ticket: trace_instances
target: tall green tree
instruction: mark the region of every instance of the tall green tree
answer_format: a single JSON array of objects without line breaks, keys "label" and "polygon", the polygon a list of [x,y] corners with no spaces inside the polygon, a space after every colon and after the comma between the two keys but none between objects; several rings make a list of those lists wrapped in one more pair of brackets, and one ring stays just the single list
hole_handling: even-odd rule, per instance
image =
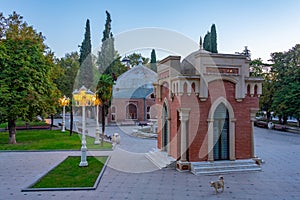
[{"label": "tall green tree", "polygon": [[100,74],[109,74],[114,77],[115,81],[117,79],[116,78],[127,70],[126,66],[122,64],[120,55],[118,53],[115,49],[114,46],[114,39],[113,34],[111,30],[111,23],[112,21],[110,13],[106,10],[106,18],[105,27],[103,33],[101,49],[98,53],[97,63]]},{"label": "tall green tree", "polygon": [[152,70],[156,72],[157,72],[156,55],[155,49],[152,49],[151,53],[150,68]]},{"label": "tall green tree", "polygon": [[99,69],[100,74],[107,73],[108,75],[107,69],[111,64],[113,61],[115,57],[114,40],[113,35],[111,31],[111,22],[112,22],[110,13],[107,10],[106,13],[106,18],[105,27],[103,33],[101,49],[98,53],[98,57],[97,62]]},{"label": "tall green tree", "polygon": [[204,37],[203,46],[204,50],[211,52],[211,33],[208,31],[206,35]]},{"label": "tall green tree", "polygon": [[218,53],[217,46],[217,37],[216,28],[215,24],[212,24],[210,32],[209,30],[204,37],[203,46],[204,50],[208,51],[212,53]]},{"label": "tall green tree", "polygon": [[78,78],[78,88],[82,86],[83,85],[88,88],[92,89],[94,81],[94,73],[93,58],[91,50],[92,48],[91,42],[90,23],[89,19],[87,19],[86,23],[84,39],[80,47],[80,53],[79,62],[80,66]]},{"label": "tall green tree", "polygon": [[271,54],[273,64],[272,68],[274,76],[274,94],[272,106],[273,110],[283,124],[285,124],[289,115],[297,118],[299,126],[299,117],[300,109],[298,105],[300,104],[299,92],[300,76],[300,45],[298,44],[288,51],[284,52],[276,52]]},{"label": "tall green tree", "polygon": [[101,145],[103,145],[103,141],[105,130],[105,116],[107,115],[108,111],[108,107],[110,106],[112,95],[112,90],[114,83],[113,77],[107,74],[102,74],[100,77],[97,87],[97,91],[96,92],[97,98],[99,98],[101,102],[101,108],[102,116],[101,120],[102,124],[102,130]]},{"label": "tall green tree", "polygon": [[135,66],[139,64],[140,57],[141,59],[142,57],[142,64],[146,66],[147,65],[149,64],[149,58],[147,58],[140,55],[142,54],[133,53],[127,56],[130,61],[131,66]]},{"label": "tall green tree", "polygon": [[264,79],[262,90],[262,94],[259,101],[261,110],[265,111],[267,115],[267,120],[269,121],[271,118],[272,106],[274,90],[274,85],[272,72],[265,72],[263,71],[263,67],[266,66],[270,67],[270,64],[263,63],[263,60],[260,58],[256,59],[255,59],[250,62],[250,76],[255,77],[263,77]]},{"label": "tall green tree", "polygon": [[60,76],[54,81],[60,90],[62,94],[70,98],[71,100],[70,105],[69,103],[70,113],[70,135],[72,135],[73,129],[73,114],[72,97],[72,93],[74,89],[76,77],[80,66],[79,61],[79,55],[76,51],[71,53],[67,53],[63,58],[57,60],[57,64],[61,67],[62,71],[62,75]]},{"label": "tall green tree", "polygon": [[9,136],[9,143],[14,144],[16,143],[16,120],[20,118],[26,121],[29,121],[33,119],[38,115],[45,116],[49,113],[54,112],[55,106],[58,102],[58,97],[60,94],[52,79],[53,73],[52,69],[55,67],[53,54],[44,43],[44,36],[40,33],[36,32],[33,28],[23,21],[23,17],[14,12],[6,18],[1,12],[0,17],[0,37],[0,120],[3,122],[8,122]]},{"label": "tall green tree", "polygon": [[217,46],[217,37],[216,28],[215,24],[212,24],[210,34],[210,48],[212,53],[218,53]]},{"label": "tall green tree", "polygon": [[68,96],[66,97],[71,97],[74,89],[75,80],[79,69],[80,67],[79,59],[79,55],[78,52],[71,52],[73,53],[69,53],[65,54],[65,56],[61,58],[56,61],[59,66],[60,66],[62,71],[62,75],[58,77],[53,81],[56,83],[62,94]]}]

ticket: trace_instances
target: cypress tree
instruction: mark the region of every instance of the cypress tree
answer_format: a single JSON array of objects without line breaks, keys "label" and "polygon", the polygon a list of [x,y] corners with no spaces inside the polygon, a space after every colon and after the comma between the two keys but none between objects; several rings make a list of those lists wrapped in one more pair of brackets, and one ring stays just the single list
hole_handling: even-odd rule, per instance
[{"label": "cypress tree", "polygon": [[204,50],[211,52],[211,33],[208,31],[204,38],[203,46]]},{"label": "cypress tree", "polygon": [[113,35],[111,31],[111,22],[112,22],[110,13],[107,10],[106,12],[106,17],[105,28],[103,32],[102,43],[101,49],[98,53],[98,56],[97,63],[99,67],[99,71],[102,75],[103,73],[107,74],[112,73],[111,70],[112,69],[108,69],[111,64],[113,63],[115,54],[116,53],[114,47],[114,40]]},{"label": "cypress tree", "polygon": [[79,61],[80,65],[79,74],[79,78],[78,83],[80,84],[76,87],[80,87],[83,85],[88,88],[91,88],[93,84],[94,77],[93,68],[92,56],[91,51],[91,39],[90,26],[90,22],[88,18],[86,22],[86,23],[84,39],[80,47],[80,56]]},{"label": "cypress tree", "polygon": [[150,68],[152,70],[156,72],[157,72],[156,58],[156,54],[155,49],[152,49],[151,53]]},{"label": "cypress tree", "polygon": [[218,53],[217,46],[217,36],[215,24],[212,24],[211,28],[210,37],[210,49],[212,53]]},{"label": "cypress tree", "polygon": [[121,74],[127,70],[125,66],[121,64],[120,57],[117,52],[114,48],[114,40],[113,35],[111,31],[111,23],[112,21],[110,13],[106,10],[106,17],[105,28],[103,32],[102,44],[101,49],[98,53],[97,63],[100,74],[107,74],[112,75],[114,80]]}]

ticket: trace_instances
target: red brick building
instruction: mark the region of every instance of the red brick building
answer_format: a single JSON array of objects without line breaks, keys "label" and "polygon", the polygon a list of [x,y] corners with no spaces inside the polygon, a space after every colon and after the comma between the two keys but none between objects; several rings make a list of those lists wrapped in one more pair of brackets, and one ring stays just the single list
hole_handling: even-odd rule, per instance
[{"label": "red brick building", "polygon": [[140,62],[137,66],[135,66],[126,72],[119,76],[113,88],[113,94],[112,103],[109,110],[108,117],[108,123],[114,123],[123,125],[134,124],[151,119],[157,118],[157,113],[155,107],[154,87],[153,84],[157,79],[157,73],[146,67]]},{"label": "red brick building", "polygon": [[249,77],[249,59],[242,55],[236,54],[226,54],[210,53],[201,49],[191,54],[182,61],[180,56],[169,56],[159,62],[158,69],[158,80],[155,87],[156,103],[160,109],[158,109],[158,137],[157,148],[164,151],[177,160],[177,168],[180,170],[190,170],[190,163],[207,161],[212,162],[224,160],[233,161],[245,159],[249,159],[254,157],[253,139],[253,123],[259,107],[259,97],[262,91],[262,79],[257,77]]}]

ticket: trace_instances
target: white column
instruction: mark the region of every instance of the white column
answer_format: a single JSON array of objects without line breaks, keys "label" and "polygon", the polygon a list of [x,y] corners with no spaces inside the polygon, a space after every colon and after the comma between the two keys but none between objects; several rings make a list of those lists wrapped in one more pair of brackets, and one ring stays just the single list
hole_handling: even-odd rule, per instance
[{"label": "white column", "polygon": [[187,156],[186,152],[188,148],[187,147],[187,143],[188,129],[188,124],[190,108],[180,108],[179,111],[181,113],[179,113],[181,124],[181,157],[180,161],[184,162],[187,161]]},{"label": "white column", "polygon": [[100,134],[99,123],[98,119],[99,107],[100,106],[96,105],[96,135],[95,139],[94,144],[100,144]]},{"label": "white column", "polygon": [[213,119],[209,119],[207,120],[208,124],[208,133],[207,131],[208,137],[207,136],[208,140],[208,161],[212,162],[214,161],[213,152],[214,143],[213,142],[213,125],[214,121]]},{"label": "white column", "polygon": [[87,158],[86,154],[87,150],[86,144],[85,129],[86,122],[85,117],[85,106],[82,106],[82,139],[81,156],[81,161],[79,165],[79,166],[84,167],[84,166],[88,166]]},{"label": "white column", "polygon": [[230,119],[229,126],[229,159],[232,160],[236,160],[235,155],[235,125],[236,119],[234,118],[232,119]]},{"label": "white column", "polygon": [[65,132],[65,106],[63,106],[63,113],[62,126],[62,130],[60,131]]}]

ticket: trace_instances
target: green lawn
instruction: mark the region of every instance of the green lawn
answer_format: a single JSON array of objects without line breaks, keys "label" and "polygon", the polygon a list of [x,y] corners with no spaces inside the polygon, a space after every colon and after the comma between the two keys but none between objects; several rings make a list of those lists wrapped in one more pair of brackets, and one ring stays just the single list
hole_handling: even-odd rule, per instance
[{"label": "green lawn", "polygon": [[80,162],[80,157],[74,157],[70,156],[59,165],[48,173],[48,174],[43,177],[35,184],[30,188],[58,188],[81,187],[93,187],[108,157],[87,157],[88,165],[87,167],[80,167],[78,166]]},{"label": "green lawn", "polygon": [[[17,144],[8,144],[8,132],[0,132],[0,150],[80,150],[81,146],[81,135],[75,133],[71,136],[69,136],[69,132],[64,132],[64,133],[59,130],[25,130],[23,131],[19,130],[16,135]],[[94,138],[86,137],[87,141],[87,148],[91,150],[106,149],[112,149],[112,144],[104,142],[103,148],[101,145],[94,145]]]},{"label": "green lawn", "polygon": [[[41,121],[32,121],[34,122],[29,122],[29,126],[45,126],[50,124],[45,123],[47,122]],[[16,126],[26,126],[26,122],[21,120],[17,120],[16,122]],[[0,124],[0,128],[7,128],[8,124],[7,121],[6,123],[2,123]]]}]

